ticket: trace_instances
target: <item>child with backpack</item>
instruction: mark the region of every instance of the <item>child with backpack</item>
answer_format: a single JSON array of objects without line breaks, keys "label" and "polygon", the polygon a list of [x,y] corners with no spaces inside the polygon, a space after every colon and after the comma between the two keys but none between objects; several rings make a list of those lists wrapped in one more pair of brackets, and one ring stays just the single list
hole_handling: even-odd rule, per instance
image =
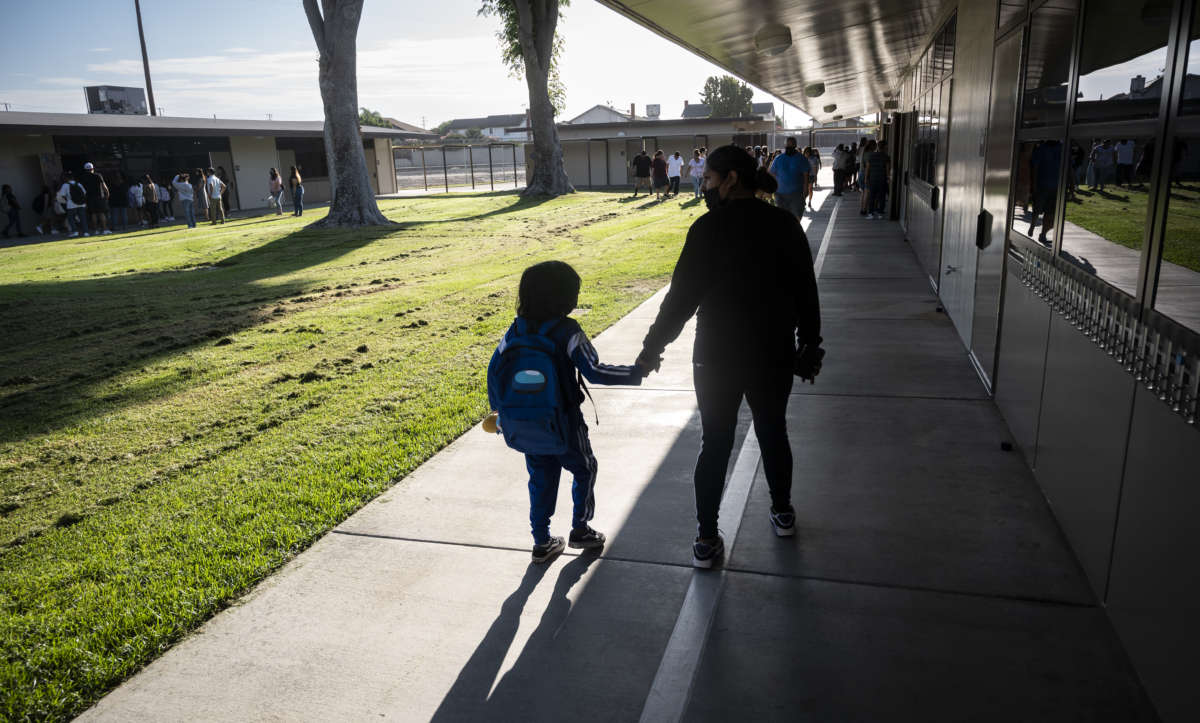
[{"label": "child with backpack", "polygon": [[[592,549],[604,546],[606,536],[587,525],[594,515],[594,487],[597,469],[581,407],[586,389],[582,379],[598,384],[639,385],[647,370],[639,366],[601,365],[596,351],[577,322],[567,316],[576,306],[582,280],[570,265],[560,261],[548,261],[526,268],[520,280],[517,316],[494,353],[488,368],[488,396],[492,409],[498,412],[500,429],[508,446],[525,454],[529,474],[530,520],[533,537],[532,562],[542,564],[562,552],[566,544],[575,549]],[[567,543],[562,537],[549,535],[550,519],[555,509],[560,475],[563,468],[573,474],[572,496],[573,500],[572,529]]]}]

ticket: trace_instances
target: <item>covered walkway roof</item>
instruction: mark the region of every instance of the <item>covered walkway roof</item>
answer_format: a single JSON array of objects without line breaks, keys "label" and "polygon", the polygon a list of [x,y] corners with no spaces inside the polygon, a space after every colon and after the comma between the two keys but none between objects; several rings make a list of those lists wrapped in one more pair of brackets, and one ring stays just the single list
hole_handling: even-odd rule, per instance
[{"label": "covered walkway roof", "polygon": [[[0,132],[66,134],[78,135],[197,136],[260,135],[280,137],[309,137],[323,135],[324,121],[288,121],[105,114],[14,112],[0,113]],[[370,126],[361,126],[363,138],[438,138],[437,134],[431,132]]]},{"label": "covered walkway roof", "polygon": [[[885,99],[884,92],[897,88],[911,61],[935,27],[943,3],[938,0],[767,0],[752,2],[745,0],[598,0],[619,13],[808,113],[820,122],[831,121],[834,115],[855,116],[877,112]],[[784,26],[790,31],[791,47],[773,56],[756,48],[756,35],[760,34],[760,46],[768,48],[772,31]],[[823,82],[825,93],[812,99],[805,95],[805,87]],[[826,112],[822,108],[835,103],[836,110]]]}]

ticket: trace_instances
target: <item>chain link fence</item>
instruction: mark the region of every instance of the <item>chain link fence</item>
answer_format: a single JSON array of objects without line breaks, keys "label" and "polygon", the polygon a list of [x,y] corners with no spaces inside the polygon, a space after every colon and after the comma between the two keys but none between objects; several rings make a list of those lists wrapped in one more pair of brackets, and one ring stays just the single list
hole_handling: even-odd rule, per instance
[{"label": "chain link fence", "polygon": [[525,183],[524,147],[515,143],[489,143],[480,145],[398,146],[393,148],[397,188],[400,192],[418,190],[499,190],[524,187]]}]

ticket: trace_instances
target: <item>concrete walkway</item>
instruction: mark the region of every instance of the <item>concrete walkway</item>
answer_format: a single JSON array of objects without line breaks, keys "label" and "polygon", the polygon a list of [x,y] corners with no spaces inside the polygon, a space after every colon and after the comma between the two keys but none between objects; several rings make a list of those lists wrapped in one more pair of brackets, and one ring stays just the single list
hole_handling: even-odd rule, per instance
[{"label": "concrete walkway", "polygon": [[[721,525],[732,548],[723,571],[693,572],[689,550],[695,527],[691,474],[701,438],[690,376],[691,329],[669,349],[664,368],[642,388],[593,388],[600,423],[591,432],[600,465],[596,525],[611,541],[600,557],[568,554],[548,566],[530,565],[524,461],[494,437],[472,430],[441,453],[84,715],[85,720],[562,720],[998,721],[1151,720],[1155,718],[1048,507],[1018,455],[1000,450],[1008,434],[895,223],[861,219],[853,193],[840,204],[820,193],[821,209],[809,225],[810,242],[818,252],[827,359],[816,386],[796,386],[790,408],[799,535],[775,539],[767,520],[767,493],[744,409]],[[661,292],[595,340],[603,360],[630,362],[661,299]],[[554,530],[564,535],[569,521],[569,485],[563,484]]]}]

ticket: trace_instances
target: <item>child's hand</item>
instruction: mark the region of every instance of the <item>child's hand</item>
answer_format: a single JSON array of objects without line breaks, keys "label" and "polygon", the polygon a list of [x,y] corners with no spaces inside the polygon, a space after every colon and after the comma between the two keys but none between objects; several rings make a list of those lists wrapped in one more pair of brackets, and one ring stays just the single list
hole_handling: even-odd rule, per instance
[{"label": "child's hand", "polygon": [[635,360],[634,365],[639,371],[643,378],[647,377],[651,371],[657,371],[661,368],[662,356],[650,356],[643,350]]}]

